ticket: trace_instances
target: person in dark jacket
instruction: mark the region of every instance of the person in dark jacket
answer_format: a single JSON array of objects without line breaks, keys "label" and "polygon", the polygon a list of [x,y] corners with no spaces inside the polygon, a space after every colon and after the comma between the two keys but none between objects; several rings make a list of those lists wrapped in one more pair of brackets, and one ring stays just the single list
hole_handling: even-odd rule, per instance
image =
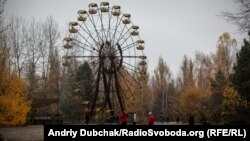
[{"label": "person in dark jacket", "polygon": [[189,125],[194,125],[194,115],[191,113],[189,117]]},{"label": "person in dark jacket", "polygon": [[89,114],[86,114],[85,117],[85,122],[87,126],[89,123],[90,117],[89,119]]}]

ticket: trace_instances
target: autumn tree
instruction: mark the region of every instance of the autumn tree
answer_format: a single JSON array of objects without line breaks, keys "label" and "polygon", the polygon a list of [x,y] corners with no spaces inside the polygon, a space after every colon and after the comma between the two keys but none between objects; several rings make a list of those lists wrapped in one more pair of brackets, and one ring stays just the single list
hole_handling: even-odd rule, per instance
[{"label": "autumn tree", "polygon": [[198,88],[202,90],[204,92],[208,91],[210,87],[210,80],[213,76],[213,64],[212,57],[201,52],[196,52],[195,57],[195,62],[194,60],[195,68],[195,80]]},{"label": "autumn tree", "polygon": [[211,87],[211,93],[210,102],[211,120],[214,122],[218,124],[223,122],[221,115],[222,111],[223,96],[223,92],[226,87],[227,87],[228,83],[227,79],[225,77],[224,73],[220,70],[215,74],[215,78],[213,80],[212,78],[210,83]]},{"label": "autumn tree", "polygon": [[190,57],[189,59],[185,54],[184,57],[180,67],[179,75],[178,75],[174,84],[176,85],[173,85],[175,89],[174,88],[175,94],[173,104],[173,108],[175,107],[176,111],[177,110],[176,114],[179,116],[182,116],[183,114],[183,109],[181,109],[180,105],[181,101],[180,101],[182,96],[183,96],[186,91],[190,91],[188,90],[191,89],[195,86],[195,64]]},{"label": "autumn tree", "polygon": [[203,93],[199,88],[195,87],[189,87],[189,89],[185,89],[184,93],[180,96],[180,109],[182,117],[187,123],[188,119],[188,118],[191,113],[195,116],[195,122],[201,122],[201,121],[209,116],[208,114],[208,110],[205,103],[204,105],[204,103],[207,97]]},{"label": "autumn tree", "polygon": [[8,67],[7,63],[8,61],[8,57],[5,53],[7,53],[1,49],[0,50],[1,61],[0,62],[0,108],[0,125],[9,126],[22,125],[26,123],[27,117],[30,107],[30,102],[26,100],[26,89],[25,82],[21,79],[18,76],[15,72],[10,73]]},{"label": "autumn tree", "polygon": [[134,106],[136,110],[135,112],[136,112],[138,119],[137,117],[137,122],[141,123],[145,123],[147,122],[147,118],[148,112],[152,110],[153,102],[151,90],[149,83],[149,76],[150,78],[147,68],[147,66],[142,66],[142,72],[138,74],[137,74],[136,78],[137,80],[140,84],[141,89],[138,90],[140,91],[135,94],[135,106]]},{"label": "autumn tree", "polygon": [[185,55],[180,68],[180,77],[179,75],[180,85],[181,91],[183,91],[187,88],[191,87],[195,85],[194,76],[194,64],[192,60]]},{"label": "autumn tree", "polygon": [[27,115],[29,111],[30,107],[30,103],[26,98],[26,91],[25,82],[21,79],[18,77],[17,73],[13,72],[10,72],[10,49],[7,45],[7,36],[5,24],[3,19],[4,4],[7,0],[0,0],[0,125],[6,126],[10,126],[21,125],[25,124],[27,119]]},{"label": "autumn tree", "polygon": [[236,90],[232,87],[228,87],[226,88],[225,88],[223,93],[224,99],[222,106],[223,107],[223,111],[221,114],[223,118],[224,124],[236,125],[243,124],[249,124],[249,102],[244,98],[246,97],[241,97]]},{"label": "autumn tree", "polygon": [[227,81],[229,80],[229,76],[232,72],[233,63],[235,62],[235,58],[237,50],[236,45],[237,47],[237,43],[235,39],[230,36],[230,34],[225,32],[224,34],[219,37],[219,39],[217,43],[217,48],[216,53],[214,57],[215,72],[217,72],[220,70],[224,75]]}]

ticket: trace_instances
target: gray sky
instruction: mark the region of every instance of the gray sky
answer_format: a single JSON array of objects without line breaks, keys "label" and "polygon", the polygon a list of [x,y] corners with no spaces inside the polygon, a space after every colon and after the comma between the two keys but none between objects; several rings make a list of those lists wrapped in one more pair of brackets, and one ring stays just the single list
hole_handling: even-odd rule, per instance
[{"label": "gray sky", "polygon": [[[132,16],[132,22],[135,24],[140,26],[140,37],[145,40],[146,44],[145,53],[147,55],[149,63],[149,70],[151,73],[157,64],[159,56],[162,56],[169,66],[175,77],[178,72],[184,53],[190,57],[194,56],[195,51],[201,51],[207,53],[215,52],[217,39],[224,32],[228,32],[241,43],[243,36],[238,33],[236,25],[227,24],[221,17],[217,16],[222,11],[234,11],[237,9],[238,5],[233,2],[233,0],[108,0],[111,6],[114,5],[120,5],[122,13],[130,13]],[[99,3],[103,0],[8,0],[5,8],[7,17],[16,16],[20,16],[29,19],[33,17],[37,19],[45,19],[48,15],[52,15],[57,21],[60,24],[61,28],[66,25],[70,21],[75,21],[77,18],[77,11],[81,9],[88,9],[88,4],[91,2]]]}]

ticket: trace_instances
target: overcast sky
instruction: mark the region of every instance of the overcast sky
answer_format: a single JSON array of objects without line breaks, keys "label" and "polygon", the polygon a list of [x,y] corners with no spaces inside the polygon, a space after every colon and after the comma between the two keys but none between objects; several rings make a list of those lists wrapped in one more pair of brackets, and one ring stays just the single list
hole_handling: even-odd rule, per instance
[{"label": "overcast sky", "polygon": [[[238,33],[236,26],[228,23],[218,16],[221,11],[235,11],[239,6],[231,0],[108,0],[111,6],[114,5],[120,5],[122,13],[131,13],[133,23],[140,26],[140,37],[145,40],[146,44],[145,53],[148,57],[149,66],[149,70],[151,73],[157,64],[159,56],[162,56],[169,66],[172,72],[176,77],[184,54],[185,54],[193,58],[195,51],[201,51],[207,53],[215,52],[217,39],[224,32],[228,32],[241,43],[243,36]],[[45,19],[48,15],[52,15],[60,25],[61,29],[70,21],[75,21],[77,18],[77,11],[80,9],[88,9],[88,4],[91,2],[101,3],[101,0],[7,0],[5,10],[7,18],[14,16],[20,16],[28,20],[34,17],[38,19]]]}]

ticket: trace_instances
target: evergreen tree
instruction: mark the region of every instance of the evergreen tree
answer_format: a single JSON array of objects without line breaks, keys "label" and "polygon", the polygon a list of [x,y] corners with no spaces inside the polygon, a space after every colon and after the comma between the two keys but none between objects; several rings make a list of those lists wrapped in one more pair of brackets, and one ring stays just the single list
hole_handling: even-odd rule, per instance
[{"label": "evergreen tree", "polygon": [[[232,76],[232,82],[234,86],[238,91],[240,95],[246,97],[247,101],[250,101],[250,43],[245,38],[244,40],[244,44],[241,49],[237,54],[237,59],[236,63],[234,67],[234,73]],[[250,36],[250,31],[249,34]]]},{"label": "evergreen tree", "polygon": [[61,108],[63,112],[63,116],[64,120],[68,123],[82,123],[84,120],[84,116],[89,108],[90,105],[86,104],[86,101],[92,101],[94,96],[93,91],[94,93],[94,82],[91,68],[88,63],[89,62],[84,62],[83,64],[78,67],[77,71],[72,73],[72,69],[74,68],[70,68],[68,74],[69,76],[64,79],[64,91],[62,100],[62,104]]},{"label": "evergreen tree", "polygon": [[[250,124],[250,120],[249,122],[250,116],[250,110],[249,112],[250,106],[250,63],[250,43],[245,38],[244,40],[244,44],[241,49],[237,54],[237,58],[236,63],[234,67],[234,72],[232,75],[232,83],[238,92],[240,96],[245,102],[243,103],[244,105],[237,109],[237,114],[240,118],[241,117],[239,121],[238,119],[238,124]],[[249,35],[250,37],[250,33],[249,31]]]},{"label": "evergreen tree", "polygon": [[80,87],[80,92],[81,90],[80,94],[83,99],[83,100],[87,101],[91,101],[93,98],[94,97],[93,92],[94,88],[93,77],[91,69],[88,63],[89,62],[85,62],[79,67],[79,71],[77,72],[75,81],[77,82],[79,87]]}]

